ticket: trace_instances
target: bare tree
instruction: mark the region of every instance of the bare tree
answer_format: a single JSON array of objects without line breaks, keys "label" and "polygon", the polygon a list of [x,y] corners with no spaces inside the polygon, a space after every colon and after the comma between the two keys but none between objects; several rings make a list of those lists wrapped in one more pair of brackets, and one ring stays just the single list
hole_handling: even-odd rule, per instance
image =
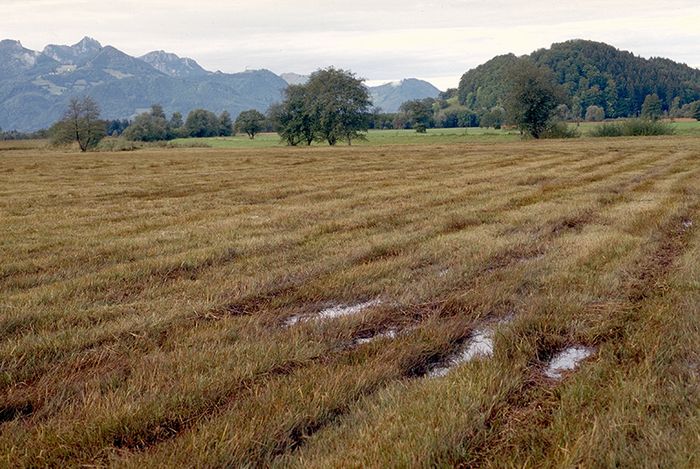
[{"label": "bare tree", "polygon": [[106,122],[100,119],[100,109],[97,103],[90,97],[88,96],[81,99],[77,98],[72,98],[62,119],[52,126],[51,131],[52,139],[54,143],[63,144],[73,142],[77,142],[82,152],[84,152],[91,148],[95,147],[106,134]]}]

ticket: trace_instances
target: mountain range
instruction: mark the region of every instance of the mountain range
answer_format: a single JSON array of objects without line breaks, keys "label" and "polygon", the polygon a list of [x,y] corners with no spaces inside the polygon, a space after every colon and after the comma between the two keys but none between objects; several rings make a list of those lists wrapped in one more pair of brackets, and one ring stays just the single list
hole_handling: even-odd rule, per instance
[{"label": "mountain range", "polygon": [[[205,108],[218,114],[226,110],[235,118],[243,110],[256,109],[263,112],[272,104],[281,100],[288,83],[302,83],[309,77],[291,73],[279,76],[268,70],[250,70],[238,73],[208,72],[194,60],[163,51],[154,51],[139,57],[133,57],[111,46],[103,46],[96,40],[86,37],[74,45],[47,45],[41,52],[24,48],[18,40],[0,40],[0,128],[30,131],[48,127],[62,116],[70,97],[89,95],[98,102],[106,119],[131,118],[158,102],[168,114],[177,111],[185,115],[195,108]],[[402,81],[400,86],[386,88],[380,87],[370,88],[371,94],[386,112],[394,112],[403,101],[428,97],[437,97],[440,91],[425,81],[411,79]]]}]

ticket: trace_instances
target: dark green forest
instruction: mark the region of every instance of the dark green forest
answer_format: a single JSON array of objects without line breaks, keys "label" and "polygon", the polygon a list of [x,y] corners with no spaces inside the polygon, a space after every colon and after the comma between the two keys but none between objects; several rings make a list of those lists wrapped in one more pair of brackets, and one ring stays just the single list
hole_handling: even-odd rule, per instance
[{"label": "dark green forest", "polygon": [[660,98],[663,110],[672,115],[691,103],[700,99],[700,70],[662,58],[646,59],[603,43],[583,40],[573,40],[551,45],[550,49],[541,49],[519,58],[512,54],[498,56],[464,74],[459,84],[458,95],[460,104],[479,113],[497,106],[503,106],[509,89],[513,69],[520,60],[530,61],[539,66],[548,68],[568,93],[569,103],[573,118],[583,118],[588,106],[598,106],[605,110],[605,116],[611,118],[636,116],[640,114],[646,96],[656,94]]}]

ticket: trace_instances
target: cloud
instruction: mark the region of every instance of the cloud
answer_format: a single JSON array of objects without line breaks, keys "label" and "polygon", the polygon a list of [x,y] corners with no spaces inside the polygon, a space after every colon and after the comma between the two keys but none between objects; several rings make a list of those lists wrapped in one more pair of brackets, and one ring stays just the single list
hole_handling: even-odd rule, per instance
[{"label": "cloud", "polygon": [[416,1],[371,1],[303,0],[284,2],[268,0],[249,1],[117,0],[106,2],[79,0],[2,0],[0,7],[0,30],[4,36],[19,39],[30,48],[41,49],[46,43],[75,43],[85,34],[137,56],[154,49],[164,49],[196,59],[206,68],[233,71],[249,68],[267,68],[277,72],[292,71],[306,73],[330,64],[350,69],[367,78],[385,80],[407,77],[440,77],[445,84],[451,79],[454,87],[463,72],[498,54],[513,52],[520,55],[555,42],[576,38],[599,40],[644,56],[664,56],[696,66],[700,65],[700,51],[694,45],[700,43],[700,8],[696,1],[676,0],[631,2],[620,0],[591,0],[574,5],[569,2],[496,0],[488,2],[470,0]]}]

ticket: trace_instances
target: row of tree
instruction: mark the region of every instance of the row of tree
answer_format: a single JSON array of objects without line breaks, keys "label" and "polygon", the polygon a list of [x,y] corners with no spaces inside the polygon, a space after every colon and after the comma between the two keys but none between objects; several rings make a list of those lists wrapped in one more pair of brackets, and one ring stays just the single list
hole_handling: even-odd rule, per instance
[{"label": "row of tree", "polygon": [[[476,111],[459,104],[454,104],[453,91],[448,91],[436,99],[428,98],[403,102],[398,113],[384,113],[376,111],[370,116],[369,129],[415,129],[420,133],[429,128],[464,128],[468,127],[499,128],[508,123],[509,115],[505,107],[500,105]],[[578,122],[582,120],[598,123],[608,117],[602,107],[595,105],[588,106],[582,115],[575,101],[570,106],[566,94],[558,93],[560,103],[554,108],[554,115],[561,121]],[[700,101],[676,108],[674,112],[664,112],[660,99],[656,94],[649,94],[644,100],[640,117],[653,120],[663,117],[677,118],[684,117],[694,117],[700,107]]]},{"label": "row of tree", "polygon": [[[370,112],[371,100],[363,81],[350,72],[332,67],[314,72],[305,85],[291,85],[286,89],[283,101],[269,109],[266,116],[256,110],[243,111],[233,123],[229,113],[225,111],[218,116],[210,111],[199,109],[191,111],[185,120],[177,111],[168,118],[161,105],[153,105],[150,110],[139,115],[131,122],[126,120],[106,121],[100,119],[100,108],[92,98],[72,99],[63,118],[48,131],[55,143],[77,142],[82,152],[96,146],[105,135],[121,135],[127,140],[148,142],[188,137],[234,136],[236,130],[246,133],[252,140],[258,132],[275,130],[288,145],[310,144],[315,141],[325,141],[331,146],[343,140],[350,145],[353,140],[361,139],[369,128],[412,128],[422,132],[431,127],[500,127],[505,123],[517,126],[523,133],[535,138],[554,136],[566,130],[559,123],[581,115],[571,110],[576,106],[548,68],[535,65],[532,61],[522,60],[509,68],[510,80],[504,104],[476,113],[460,105],[454,106],[454,98],[449,91],[436,100],[431,98],[405,102],[396,114],[385,114],[378,111]],[[655,121],[664,114],[661,99],[655,93],[645,96],[641,111],[642,117]],[[599,121],[605,119],[605,109],[591,104],[586,111],[586,120]],[[700,120],[700,101],[686,105],[687,111]]]},{"label": "row of tree", "polygon": [[232,118],[226,110],[218,116],[210,111],[199,109],[191,111],[184,121],[181,113],[175,112],[168,119],[161,105],[153,105],[149,111],[138,115],[126,128],[122,134],[127,140],[148,142],[152,141],[171,140],[176,138],[197,137],[231,136],[234,132]]},{"label": "row of tree", "polygon": [[[64,144],[77,142],[82,152],[94,147],[106,136],[120,136],[128,140],[147,142],[164,141],[180,138],[197,138],[235,135],[236,130],[246,133],[251,139],[262,130],[271,130],[266,117],[257,110],[242,111],[234,123],[226,110],[218,116],[210,111],[199,109],[191,111],[184,121],[180,113],[175,112],[168,119],[161,105],[153,105],[149,111],[139,114],[133,121],[125,120],[100,120],[100,108],[91,97],[72,98],[63,117],[47,131],[36,134],[44,137],[49,136],[54,144]],[[28,137],[24,134],[8,133],[8,139],[12,137]]]}]

